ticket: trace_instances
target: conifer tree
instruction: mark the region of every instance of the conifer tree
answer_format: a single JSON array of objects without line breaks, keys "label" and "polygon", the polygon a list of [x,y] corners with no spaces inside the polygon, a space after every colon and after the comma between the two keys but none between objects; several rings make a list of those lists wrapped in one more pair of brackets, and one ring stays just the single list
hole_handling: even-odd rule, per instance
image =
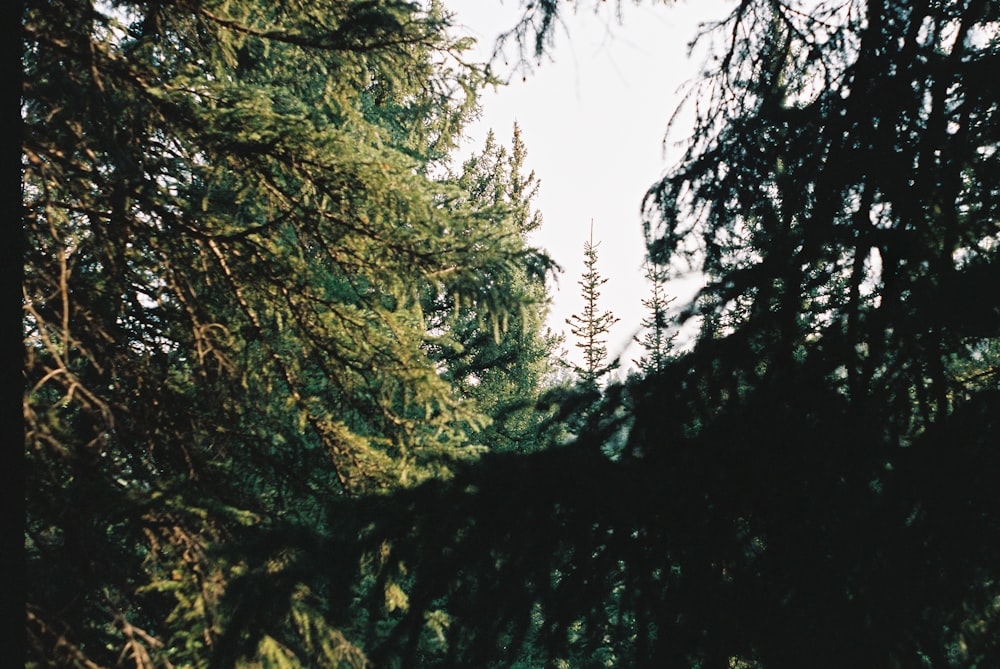
[{"label": "conifer tree", "polygon": [[597,387],[601,378],[616,366],[617,362],[607,363],[607,335],[611,328],[619,319],[610,311],[602,311],[599,306],[600,288],[608,279],[602,276],[597,268],[599,242],[595,244],[593,240],[593,221],[591,221],[589,238],[584,244],[584,262],[585,270],[579,282],[584,306],[581,314],[573,314],[566,322],[571,328],[571,333],[577,340],[575,345],[583,351],[584,363],[575,369],[582,383],[589,387]]},{"label": "conifer tree", "polygon": [[642,346],[644,353],[636,362],[643,374],[650,374],[662,372],[671,358],[676,332],[670,332],[667,311],[674,298],[666,296],[665,287],[667,272],[648,259],[644,265],[644,274],[650,285],[650,294],[641,302],[647,313],[641,322],[644,332],[641,338],[637,336],[634,340]]},{"label": "conifer tree", "polygon": [[[26,247],[24,289],[27,626],[30,665],[115,666],[127,659],[138,666],[362,666],[364,615],[349,615],[335,630],[329,614],[352,599],[310,589],[298,575],[280,584],[274,566],[284,564],[296,529],[328,530],[332,500],[388,491],[447,474],[479,453],[473,434],[489,419],[452,386],[428,351],[423,295],[432,291],[474,309],[488,329],[522,307],[494,287],[512,273],[541,274],[547,262],[469,201],[457,185],[436,177],[474,109],[485,74],[460,56],[469,43],[450,35],[450,19],[438,3],[368,1],[169,3],[28,0],[24,16],[23,180]],[[388,580],[371,587],[396,593]]]},{"label": "conifer tree", "polygon": [[[544,276],[520,266],[502,273],[489,273],[482,277],[492,288],[520,306],[519,311],[491,324],[473,305],[456,305],[443,294],[436,294],[428,307],[430,330],[436,334],[433,347],[445,368],[445,376],[463,396],[471,399],[492,420],[475,438],[492,451],[518,450],[531,451],[544,442],[538,424],[543,419],[536,409],[544,380],[551,372],[551,357],[558,340],[544,325],[550,302]],[[493,131],[489,132],[481,151],[471,156],[463,165],[456,182],[467,194],[469,205],[489,217],[496,232],[527,251],[529,234],[542,224],[542,214],[533,205],[540,183],[534,172],[526,169],[527,150],[519,126],[515,123],[509,148],[499,143]]]},{"label": "conifer tree", "polygon": [[[516,657],[530,666],[783,667],[897,666],[964,667],[1000,666],[997,549],[1000,544],[1000,399],[996,353],[1000,332],[1000,302],[988,288],[1000,284],[1000,247],[997,243],[1000,112],[994,67],[1000,57],[1000,4],[983,0],[825,3],[743,0],[710,33],[717,50],[689,99],[695,101],[695,125],[685,157],[648,194],[646,214],[651,256],[665,266],[687,258],[708,280],[688,312],[707,320],[700,339],[660,373],[623,386],[631,412],[627,445],[615,458],[601,457],[602,424],[588,420],[575,444],[467,470],[452,486],[427,487],[405,500],[394,521],[377,520],[383,506],[357,521],[386,528],[371,544],[399,537],[393,549],[415,576],[425,611],[413,606],[390,652],[406,661],[422,616],[448,609],[450,666],[509,666]],[[526,15],[552,27],[563,2],[524,2]]]}]

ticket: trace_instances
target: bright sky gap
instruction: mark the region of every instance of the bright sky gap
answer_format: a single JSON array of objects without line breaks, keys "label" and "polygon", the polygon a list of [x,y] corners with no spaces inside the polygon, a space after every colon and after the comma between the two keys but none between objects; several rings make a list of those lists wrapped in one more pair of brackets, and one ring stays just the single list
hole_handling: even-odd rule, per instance
[{"label": "bright sky gap", "polygon": [[[731,2],[712,0],[697,3],[681,2],[664,5],[623,6],[623,21],[619,25],[610,6],[598,14],[587,10],[566,14],[564,27],[557,31],[555,49],[531,73],[513,75],[508,85],[482,95],[482,117],[469,128],[466,152],[477,151],[491,127],[500,141],[509,142],[513,123],[519,123],[528,151],[527,165],[542,180],[537,204],[545,220],[531,241],[547,250],[564,271],[551,289],[553,301],[549,322],[553,330],[569,333],[564,321],[583,306],[577,281],[583,270],[583,247],[591,219],[595,221],[595,240],[599,241],[599,271],[610,280],[602,288],[602,304],[620,318],[608,341],[609,356],[621,356],[625,368],[638,353],[633,341],[644,313],[640,302],[649,291],[642,270],[645,252],[639,208],[644,193],[680,156],[686,128],[683,117],[669,137],[665,139],[668,123],[680,100],[684,85],[698,74],[705,53],[687,54],[700,23],[723,18],[731,8]],[[456,0],[449,6],[456,14],[459,30],[477,39],[476,56],[483,61],[491,57],[496,36],[516,23],[520,10],[519,4]],[[673,282],[668,288],[678,308],[692,293],[697,283]],[[495,64],[499,71],[510,71],[515,53],[509,61]],[[574,360],[578,353],[567,335],[566,350]]]}]

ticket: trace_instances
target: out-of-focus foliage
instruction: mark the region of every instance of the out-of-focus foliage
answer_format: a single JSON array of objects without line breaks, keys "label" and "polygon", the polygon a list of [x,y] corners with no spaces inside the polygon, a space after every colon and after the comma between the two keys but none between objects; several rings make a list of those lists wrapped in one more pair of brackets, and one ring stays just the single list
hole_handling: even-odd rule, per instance
[{"label": "out-of-focus foliage", "polygon": [[[453,389],[427,351],[424,297],[429,291],[473,308],[488,328],[519,314],[523,304],[492,285],[510,275],[538,277],[548,265],[454,183],[439,178],[485,76],[461,57],[468,43],[450,37],[448,15],[436,4],[388,0],[297,2],[105,2],[28,0],[24,15],[23,157],[27,244],[24,297],[29,662],[33,666],[197,666],[235,662],[269,666],[364,665],[356,629],[329,626],[331,609],[351,604],[296,583],[268,591],[267,601],[253,611],[228,586],[257,565],[253,540],[261,530],[327,529],[329,502],[344,495],[376,494],[448,473],[479,450],[473,435],[489,418]],[[277,555],[261,569],[278,573],[290,556]],[[242,622],[253,613],[267,629]]]},{"label": "out-of-focus foliage", "polygon": [[[376,656],[406,665],[418,643],[423,616],[446,610],[448,617],[441,666],[845,667],[982,667],[1000,664],[1000,393],[996,352],[1000,334],[1000,226],[1000,100],[992,73],[1000,60],[1000,17],[996,3],[982,1],[802,3],[743,0],[704,39],[715,39],[714,59],[692,93],[696,123],[688,154],[645,200],[651,260],[666,268],[691,263],[709,279],[686,316],[701,319],[702,334],[691,350],[627,387],[612,386],[573,445],[520,458],[493,456],[465,470],[451,484],[433,483],[352,514],[363,543],[390,546],[388,564],[405,564],[411,581],[407,613],[396,617]],[[623,427],[630,428],[623,448],[605,457]]]},{"label": "out-of-focus foliage", "polygon": [[997,89],[988,73],[997,60],[1000,43],[995,2],[899,3],[871,1],[803,7],[782,3],[744,2],[707,38],[719,41],[709,74],[689,94],[698,101],[696,130],[679,168],[649,191],[647,229],[654,259],[685,259],[710,278],[690,313],[702,315],[704,337],[728,339],[749,347],[737,369],[726,370],[749,388],[782,383],[805,368],[839,393],[865,419],[881,425],[886,442],[905,445],[939,419],[951,414],[979,389],[998,386],[994,368],[972,386],[955,373],[956,366],[979,359],[1000,333],[1000,305],[982,289],[1000,280],[1000,214]]}]

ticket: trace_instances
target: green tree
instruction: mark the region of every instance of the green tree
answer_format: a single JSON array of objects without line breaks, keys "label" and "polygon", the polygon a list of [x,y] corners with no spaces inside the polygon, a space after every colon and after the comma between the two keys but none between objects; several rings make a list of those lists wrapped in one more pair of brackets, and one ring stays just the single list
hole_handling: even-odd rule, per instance
[{"label": "green tree", "polygon": [[[31,666],[155,666],[365,664],[364,616],[333,616],[353,601],[350,591],[324,592],[280,570],[294,556],[287,537],[330,527],[332,500],[387,491],[448,473],[478,452],[473,435],[489,418],[454,390],[427,350],[423,294],[436,292],[473,307],[486,324],[520,312],[522,306],[490,285],[512,273],[540,274],[548,264],[451,183],[436,179],[468,118],[485,75],[461,58],[467,42],[450,37],[448,16],[438,4],[395,1],[145,3],[29,0],[24,7],[24,192],[26,248],[24,290],[28,641]],[[392,595],[392,582],[371,585]]]},{"label": "green tree", "polygon": [[609,279],[602,277],[597,268],[598,257],[597,248],[601,242],[593,243],[593,222],[591,222],[589,239],[584,243],[584,272],[579,282],[584,306],[581,314],[574,314],[566,321],[571,329],[571,333],[577,340],[575,345],[583,351],[584,360],[582,365],[576,367],[575,371],[585,386],[596,388],[601,378],[617,366],[617,361],[607,362],[607,354],[606,337],[610,329],[618,320],[611,311],[601,311],[599,306],[600,288]]},{"label": "green tree", "polygon": [[[429,343],[425,298],[451,289],[486,318],[517,310],[476,278],[525,259],[520,244],[488,237],[497,218],[466,205],[463,190],[431,179],[465,106],[436,13],[394,3],[330,3],[328,15],[269,5],[132,5],[117,20],[80,3],[28,5],[25,168],[28,250],[25,284],[29,661],[34,665],[246,665],[509,666],[514,665],[705,667],[880,666],[974,667],[999,665],[996,546],[1000,545],[1000,405],[996,360],[1000,307],[984,286],[996,286],[1000,107],[994,82],[1000,9],[986,0],[829,5],[745,0],[715,30],[718,49],[701,84],[690,152],[645,200],[650,253],[663,266],[691,251],[710,281],[688,312],[715,325],[661,372],[609,390],[573,445],[468,460],[469,430],[484,420],[441,375],[444,365]],[[614,459],[603,455],[618,404],[629,407],[627,442]],[[544,35],[562,4],[526,3]]]},{"label": "green tree", "polygon": [[[492,421],[477,436],[490,450],[534,450],[545,442],[541,427],[545,417],[537,408],[545,381],[551,371],[551,356],[559,340],[544,327],[550,301],[543,276],[525,266],[482,277],[493,291],[521,307],[506,319],[494,319],[492,325],[475,306],[455,305],[446,295],[438,294],[428,310],[437,353],[446,369],[445,375],[464,397],[471,398]],[[540,183],[532,170],[526,173],[525,161],[527,152],[519,127],[514,124],[510,150],[498,144],[493,133],[489,132],[481,152],[470,157],[464,164],[456,182],[468,195],[468,205],[491,217],[496,234],[504,236],[528,250],[527,236],[542,224],[542,214],[533,207]]]}]

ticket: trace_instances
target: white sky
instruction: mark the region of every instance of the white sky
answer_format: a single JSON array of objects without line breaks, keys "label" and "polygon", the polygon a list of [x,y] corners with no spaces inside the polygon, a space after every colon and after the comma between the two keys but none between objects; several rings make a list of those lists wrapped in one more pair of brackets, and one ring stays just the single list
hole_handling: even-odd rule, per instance
[{"label": "white sky", "polygon": [[[583,271],[583,245],[593,218],[595,241],[600,241],[598,271],[609,280],[602,288],[601,306],[621,319],[609,335],[608,348],[611,357],[623,353],[623,367],[641,354],[633,339],[645,314],[640,301],[649,295],[642,269],[645,250],[639,209],[644,192],[682,155],[676,141],[684,139],[684,124],[680,124],[665,145],[663,140],[669,120],[679,102],[681,86],[698,73],[704,56],[687,57],[688,44],[696,34],[699,22],[721,18],[731,9],[731,0],[680,0],[666,4],[650,0],[638,6],[623,2],[624,20],[619,26],[614,17],[614,2],[602,2],[598,13],[586,8],[573,13],[570,2],[563,26],[557,27],[555,50],[523,80],[518,74],[509,85],[483,95],[483,117],[470,128],[467,151],[478,151],[490,127],[499,140],[509,145],[513,123],[519,123],[528,153],[527,167],[534,170],[542,183],[536,203],[544,218],[541,230],[531,237],[534,244],[548,251],[564,271],[550,289],[553,300],[549,325],[566,335],[565,347],[573,361],[581,360],[565,320],[583,308],[578,281]],[[517,0],[450,0],[448,7],[455,12],[461,30],[479,40],[478,53],[483,61],[491,55],[496,35],[514,25],[521,11]],[[678,295],[675,308],[691,295],[692,286],[670,285],[669,292]]]}]

